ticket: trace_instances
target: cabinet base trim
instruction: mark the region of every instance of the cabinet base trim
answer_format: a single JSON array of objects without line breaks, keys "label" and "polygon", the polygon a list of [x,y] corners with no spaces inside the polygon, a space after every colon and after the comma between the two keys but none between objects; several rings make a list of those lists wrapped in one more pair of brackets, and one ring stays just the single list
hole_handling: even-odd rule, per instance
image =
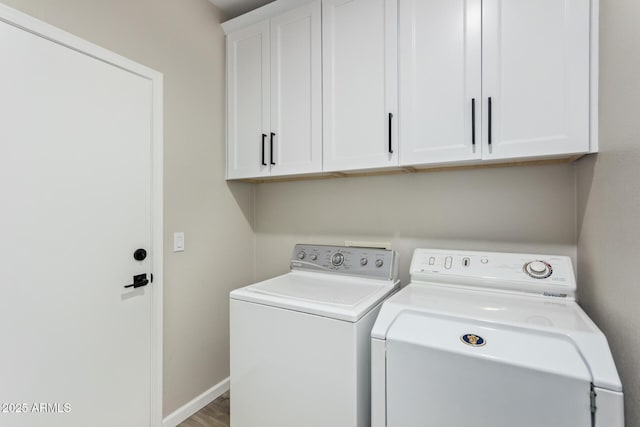
[{"label": "cabinet base trim", "polygon": [[253,178],[239,179],[238,181],[253,183],[284,182],[297,181],[357,177],[393,175],[401,174],[434,172],[462,170],[497,168],[546,165],[568,163],[572,163],[586,155],[586,153],[569,157],[548,159],[515,161],[500,163],[493,163],[473,164],[449,166],[436,165],[430,166],[410,166],[370,170],[366,170],[343,172],[331,172],[259,178]]}]

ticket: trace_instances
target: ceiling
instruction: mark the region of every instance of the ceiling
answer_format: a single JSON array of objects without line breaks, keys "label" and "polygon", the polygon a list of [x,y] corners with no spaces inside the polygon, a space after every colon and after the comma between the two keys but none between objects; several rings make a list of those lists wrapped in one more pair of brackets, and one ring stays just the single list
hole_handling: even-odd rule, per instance
[{"label": "ceiling", "polygon": [[222,10],[227,19],[231,19],[249,11],[257,8],[275,0],[208,0]]}]

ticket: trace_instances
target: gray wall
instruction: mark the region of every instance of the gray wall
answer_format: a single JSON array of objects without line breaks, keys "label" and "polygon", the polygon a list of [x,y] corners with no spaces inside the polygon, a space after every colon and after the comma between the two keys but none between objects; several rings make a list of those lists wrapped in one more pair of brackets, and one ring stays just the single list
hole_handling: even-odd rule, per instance
[{"label": "gray wall", "polygon": [[256,186],[255,215],[257,278],[261,279],[287,271],[293,245],[299,243],[344,244],[345,240],[391,243],[401,256],[401,279],[407,283],[410,258],[415,247],[433,247],[537,252],[569,255],[575,259],[575,185],[573,165],[556,165],[472,170],[385,176],[260,184]]},{"label": "gray wall", "polygon": [[600,154],[582,160],[577,163],[579,285],[580,289],[579,301],[608,337],[622,380],[625,393],[627,427],[640,427],[640,284],[638,273],[640,257],[640,32],[640,2],[636,0],[601,1],[600,63]]},{"label": "gray wall", "polygon": [[[165,191],[165,259],[164,410],[165,416],[228,376],[228,290],[252,282],[254,274],[246,265],[253,265],[253,185],[236,183],[227,185],[224,179],[225,166],[224,153],[224,36],[219,25],[221,18],[219,11],[206,0],[1,0],[6,4],[164,73]],[[186,252],[175,254],[171,251],[173,231],[186,231]]]}]

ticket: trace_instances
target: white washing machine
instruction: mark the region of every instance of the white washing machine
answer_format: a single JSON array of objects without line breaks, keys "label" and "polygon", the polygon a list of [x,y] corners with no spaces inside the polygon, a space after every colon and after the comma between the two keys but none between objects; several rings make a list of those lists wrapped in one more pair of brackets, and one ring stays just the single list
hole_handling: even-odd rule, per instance
[{"label": "white washing machine", "polygon": [[605,337],[574,300],[576,285],[571,261],[568,257],[522,254],[416,249],[411,264],[411,283],[384,303],[372,332],[372,427],[624,427],[622,387]]},{"label": "white washing machine", "polygon": [[230,295],[231,395],[231,427],[370,427],[370,334],[382,301],[398,289],[398,256],[392,250],[312,245],[296,245],[292,256],[290,273],[233,291]]}]

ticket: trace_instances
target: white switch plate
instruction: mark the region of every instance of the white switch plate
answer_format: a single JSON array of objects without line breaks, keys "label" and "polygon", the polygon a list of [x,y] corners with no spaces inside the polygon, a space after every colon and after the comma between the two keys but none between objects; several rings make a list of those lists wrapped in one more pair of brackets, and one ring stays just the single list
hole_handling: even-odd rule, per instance
[{"label": "white switch plate", "polygon": [[184,251],[185,247],[185,237],[184,232],[174,232],[173,249],[174,252],[179,252]]}]

